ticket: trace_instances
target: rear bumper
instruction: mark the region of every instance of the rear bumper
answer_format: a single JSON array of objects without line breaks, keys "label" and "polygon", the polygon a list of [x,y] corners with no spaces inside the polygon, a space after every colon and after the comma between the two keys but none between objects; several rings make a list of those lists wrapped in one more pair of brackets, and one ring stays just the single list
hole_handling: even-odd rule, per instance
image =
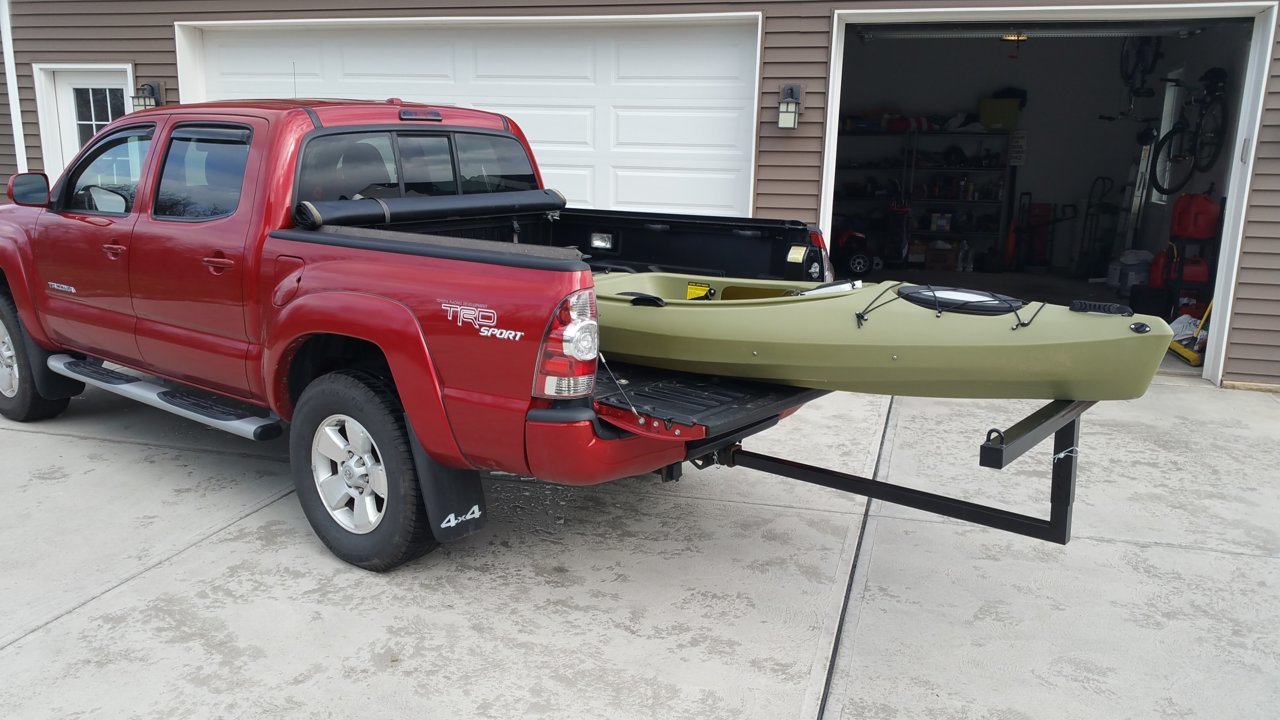
[{"label": "rear bumper", "polygon": [[527,415],[525,440],[528,464],[531,474],[544,481],[567,485],[592,485],[651,472],[686,459],[686,445],[684,441],[651,438],[612,431],[601,423],[593,410],[586,408],[534,409]]}]

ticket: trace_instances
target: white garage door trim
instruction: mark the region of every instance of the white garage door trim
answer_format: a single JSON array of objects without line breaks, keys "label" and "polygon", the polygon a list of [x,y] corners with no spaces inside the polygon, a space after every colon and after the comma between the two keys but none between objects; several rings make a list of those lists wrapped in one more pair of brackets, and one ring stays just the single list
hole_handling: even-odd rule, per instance
[{"label": "white garage door trim", "polygon": [[756,41],[754,56],[754,97],[751,103],[751,131],[749,141],[745,206],[749,215],[754,214],[758,157],[763,27],[763,14],[759,12],[733,12],[729,13],[704,13],[636,15],[549,16],[357,18],[291,19],[174,22],[179,100],[184,103],[207,101],[204,30],[222,30],[274,28],[333,28],[352,27],[365,28],[383,26],[402,28],[411,25],[434,27],[445,25],[474,26],[499,25],[571,25],[575,24],[658,25],[675,23],[744,25],[754,23]]},{"label": "white garage door trim", "polygon": [[[851,24],[1006,22],[1093,21],[1106,22],[1241,17],[1254,19],[1253,37],[1242,94],[1241,121],[1233,151],[1225,156],[1235,160],[1228,182],[1229,194],[1225,211],[1221,253],[1216,281],[1218,296],[1214,298],[1214,317],[1231,318],[1242,245],[1245,213],[1253,171],[1253,149],[1260,130],[1280,5],[1276,2],[1208,2],[1179,4],[1075,5],[1036,7],[978,7],[962,8],[920,7],[893,9],[834,10],[828,98],[841,98],[843,63],[846,29]],[[835,169],[834,161],[839,127],[839,101],[828,102],[820,200],[820,228],[829,236],[831,230]],[[1229,321],[1210,324],[1208,347],[1202,377],[1221,386],[1225,362]]]}]

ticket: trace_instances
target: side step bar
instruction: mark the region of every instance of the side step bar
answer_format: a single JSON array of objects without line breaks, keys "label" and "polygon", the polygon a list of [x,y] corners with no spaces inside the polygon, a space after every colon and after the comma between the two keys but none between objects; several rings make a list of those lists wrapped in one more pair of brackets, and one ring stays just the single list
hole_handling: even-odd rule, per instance
[{"label": "side step bar", "polygon": [[53,372],[165,411],[247,439],[265,441],[279,437],[284,430],[280,419],[274,416],[261,417],[229,403],[225,404],[209,396],[164,387],[133,376],[64,354],[49,356],[48,365]]}]

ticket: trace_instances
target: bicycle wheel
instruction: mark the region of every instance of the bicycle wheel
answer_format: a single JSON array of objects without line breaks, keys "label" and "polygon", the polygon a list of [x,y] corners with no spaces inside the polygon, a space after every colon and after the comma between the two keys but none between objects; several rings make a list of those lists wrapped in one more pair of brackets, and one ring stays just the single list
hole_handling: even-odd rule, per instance
[{"label": "bicycle wheel", "polygon": [[1162,38],[1131,37],[1125,39],[1122,44],[1120,66],[1121,78],[1125,85],[1131,88],[1136,88],[1143,84],[1146,76],[1153,72],[1161,54]]},{"label": "bicycle wheel", "polygon": [[1195,172],[1195,155],[1192,151],[1190,134],[1185,126],[1179,122],[1157,144],[1153,153],[1150,170],[1151,185],[1160,193],[1167,196],[1178,192],[1189,183],[1192,176]]},{"label": "bicycle wheel", "polygon": [[1138,47],[1140,38],[1124,38],[1120,56],[1120,75],[1123,82],[1126,86],[1132,87],[1136,85],[1137,75],[1140,68],[1141,60]]},{"label": "bicycle wheel", "polygon": [[1139,69],[1142,75],[1148,75],[1153,72],[1162,54],[1162,38],[1157,37],[1155,38],[1141,38],[1139,42],[1138,57],[1139,55]]},{"label": "bicycle wheel", "polygon": [[1227,141],[1227,108],[1225,100],[1222,96],[1215,96],[1209,100],[1207,105],[1204,109],[1197,128],[1194,167],[1197,172],[1208,172],[1216,163]]}]

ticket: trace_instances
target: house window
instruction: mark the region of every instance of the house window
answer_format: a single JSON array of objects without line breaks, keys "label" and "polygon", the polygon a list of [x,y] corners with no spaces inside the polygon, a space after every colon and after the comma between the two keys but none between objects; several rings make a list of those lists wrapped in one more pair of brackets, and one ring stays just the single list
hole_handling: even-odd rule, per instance
[{"label": "house window", "polygon": [[76,122],[79,143],[82,147],[109,123],[125,114],[123,88],[80,88],[73,88],[75,104]]}]

